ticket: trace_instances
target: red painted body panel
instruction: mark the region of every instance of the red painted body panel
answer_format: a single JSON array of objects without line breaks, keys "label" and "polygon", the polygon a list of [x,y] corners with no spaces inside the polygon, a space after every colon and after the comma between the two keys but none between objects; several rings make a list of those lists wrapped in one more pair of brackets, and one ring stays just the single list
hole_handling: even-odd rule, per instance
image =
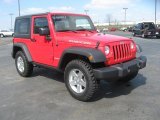
[{"label": "red painted body panel", "polygon": [[[14,37],[14,42],[20,42],[25,44],[28,48],[32,58],[34,62],[49,65],[54,67],[58,67],[59,61],[65,49],[72,47],[82,47],[95,48],[98,41],[100,42],[99,48],[98,49],[102,51],[105,55],[104,48],[107,44],[110,48],[110,53],[107,57],[106,65],[111,65],[128,61],[136,57],[136,48],[129,52],[131,52],[129,57],[125,57],[125,54],[129,54],[127,53],[122,53],[124,47],[123,46],[119,48],[119,52],[120,50],[122,55],[120,59],[116,60],[116,54],[121,54],[119,53],[113,53],[113,46],[125,43],[125,44],[129,44],[134,41],[133,40],[123,37],[111,35],[106,35],[98,33],[95,31],[89,32],[91,31],[77,31],[76,33],[71,31],[63,32],[55,32],[55,31],[51,16],[55,14],[74,15],[87,16],[85,15],[78,14],[62,13],[48,13],[47,15],[37,16],[33,16],[32,18],[32,22],[31,39],[15,38]],[[36,17],[46,17],[48,20],[50,32],[51,41],[47,41],[45,36],[41,36],[33,33],[34,18],[38,18]],[[126,48],[125,48],[125,49],[130,50]],[[32,41],[35,40],[34,42]]]}]

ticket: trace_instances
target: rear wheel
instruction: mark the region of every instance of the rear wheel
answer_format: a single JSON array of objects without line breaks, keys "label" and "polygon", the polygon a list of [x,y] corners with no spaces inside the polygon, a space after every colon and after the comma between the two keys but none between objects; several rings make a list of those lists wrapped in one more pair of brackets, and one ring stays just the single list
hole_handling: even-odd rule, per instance
[{"label": "rear wheel", "polygon": [[32,74],[33,70],[33,65],[30,63],[28,61],[26,57],[22,51],[20,51],[16,53],[15,62],[17,70],[20,75],[24,77],[28,77]]},{"label": "rear wheel", "polygon": [[125,77],[121,78],[120,81],[124,82],[128,82],[135,78],[138,74],[138,71],[136,71],[131,73]]},{"label": "rear wheel", "polygon": [[67,66],[65,70],[65,76],[64,74],[65,82],[66,86],[71,95],[76,99],[82,101],[87,101],[91,100],[96,92],[97,92],[99,85],[98,81],[95,78],[93,72],[93,70],[89,63],[86,62],[81,60],[72,60]]}]

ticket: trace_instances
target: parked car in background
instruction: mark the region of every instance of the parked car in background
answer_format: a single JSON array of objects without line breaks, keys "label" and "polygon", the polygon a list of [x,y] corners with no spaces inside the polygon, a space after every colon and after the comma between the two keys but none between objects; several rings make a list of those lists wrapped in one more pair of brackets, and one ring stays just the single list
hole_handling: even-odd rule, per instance
[{"label": "parked car in background", "polygon": [[120,31],[125,31],[123,32],[127,31],[127,28],[126,27],[122,27],[121,29],[120,27]]},{"label": "parked car in background", "polygon": [[96,28],[96,31],[99,33],[101,33],[102,30],[100,28]]},{"label": "parked car in background", "polygon": [[14,36],[14,32],[6,30],[0,30],[0,36],[1,38],[9,36]]},{"label": "parked car in background", "polygon": [[144,22],[142,23],[138,23],[133,29],[133,36],[137,36],[137,35],[142,37],[143,38],[151,37],[156,36],[158,38],[160,38],[160,32],[153,22]]},{"label": "parked car in background", "polygon": [[102,33],[106,34],[109,30],[108,28],[104,28],[102,31]]},{"label": "parked car in background", "polygon": [[114,32],[118,29],[114,27],[111,28],[109,28],[109,31]]}]

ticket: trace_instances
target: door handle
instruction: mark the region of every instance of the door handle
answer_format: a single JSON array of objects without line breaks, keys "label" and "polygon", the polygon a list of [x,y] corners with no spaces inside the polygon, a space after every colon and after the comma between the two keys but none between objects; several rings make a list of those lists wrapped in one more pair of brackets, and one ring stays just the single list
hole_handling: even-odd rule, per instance
[{"label": "door handle", "polygon": [[31,40],[32,42],[36,42],[36,39],[32,38]]}]

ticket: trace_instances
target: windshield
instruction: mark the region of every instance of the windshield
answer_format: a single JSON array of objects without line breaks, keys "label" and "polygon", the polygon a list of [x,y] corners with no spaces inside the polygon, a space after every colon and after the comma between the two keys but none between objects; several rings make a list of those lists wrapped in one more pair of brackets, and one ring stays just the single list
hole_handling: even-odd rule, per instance
[{"label": "windshield", "polygon": [[64,15],[54,15],[53,17],[52,15],[53,24],[54,22],[55,29],[57,32],[68,31],[81,31],[85,30],[83,31],[87,30],[92,31],[90,30],[95,30],[95,28],[90,18],[86,16],[80,16]]}]

